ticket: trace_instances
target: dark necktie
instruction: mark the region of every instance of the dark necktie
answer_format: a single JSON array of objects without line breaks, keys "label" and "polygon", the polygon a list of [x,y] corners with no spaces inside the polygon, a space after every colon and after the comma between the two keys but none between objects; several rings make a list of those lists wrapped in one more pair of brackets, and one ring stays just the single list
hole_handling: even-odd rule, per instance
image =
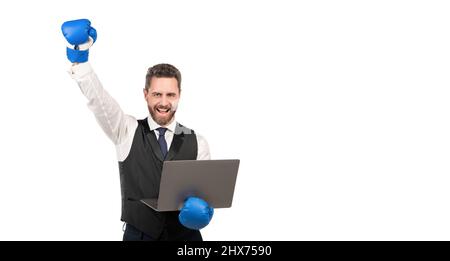
[{"label": "dark necktie", "polygon": [[167,128],[159,127],[161,128],[157,128],[157,129],[159,133],[158,142],[164,159],[166,157],[168,149],[167,148],[167,143],[165,139],[165,133],[167,130]]}]

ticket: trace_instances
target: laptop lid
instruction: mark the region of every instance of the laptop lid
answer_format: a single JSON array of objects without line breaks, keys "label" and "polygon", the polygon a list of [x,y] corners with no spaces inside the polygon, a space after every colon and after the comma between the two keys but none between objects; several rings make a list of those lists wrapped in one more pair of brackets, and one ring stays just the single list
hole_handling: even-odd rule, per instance
[{"label": "laptop lid", "polygon": [[173,211],[181,209],[186,198],[193,196],[203,198],[212,208],[226,208],[231,207],[233,198],[236,180],[240,161],[236,159],[228,160],[191,160],[169,161],[164,160],[158,199],[142,199],[141,202],[158,211]]}]

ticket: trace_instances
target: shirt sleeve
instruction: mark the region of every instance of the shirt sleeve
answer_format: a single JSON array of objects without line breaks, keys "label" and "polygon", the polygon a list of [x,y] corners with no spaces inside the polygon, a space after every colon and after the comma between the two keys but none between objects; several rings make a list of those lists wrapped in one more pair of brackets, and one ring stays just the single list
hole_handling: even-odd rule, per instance
[{"label": "shirt sleeve", "polygon": [[88,100],[87,106],[93,113],[98,123],[106,134],[116,145],[120,144],[129,139],[131,135],[133,135],[137,127],[137,120],[133,117],[124,113],[118,104],[103,87],[97,76],[89,63],[80,63],[71,67],[69,73],[74,80],[78,83],[81,91]]},{"label": "shirt sleeve", "polygon": [[210,160],[211,158],[210,153],[209,146],[205,138],[202,136],[198,134],[197,135],[198,151],[197,156],[197,160]]}]

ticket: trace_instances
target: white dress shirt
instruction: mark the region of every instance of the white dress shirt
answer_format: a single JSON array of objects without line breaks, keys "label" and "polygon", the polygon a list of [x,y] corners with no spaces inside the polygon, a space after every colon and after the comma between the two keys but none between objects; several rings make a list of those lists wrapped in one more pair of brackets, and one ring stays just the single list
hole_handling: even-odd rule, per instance
[{"label": "white dress shirt", "polygon": [[[137,119],[132,116],[125,114],[117,103],[102,86],[102,84],[88,62],[74,65],[70,68],[69,73],[78,84],[82,92],[88,100],[88,108],[93,112],[96,119],[99,124],[108,137],[112,140],[116,147],[118,161],[120,162],[125,160],[130,152],[134,135],[138,125]],[[197,160],[210,160],[209,146],[206,140],[203,136],[196,134],[198,146]],[[175,118],[166,128],[169,130],[165,132],[165,137],[169,150],[173,139],[176,123]],[[158,139],[159,133],[156,129],[160,127],[152,118],[149,114],[148,119],[150,130],[153,131]]]}]

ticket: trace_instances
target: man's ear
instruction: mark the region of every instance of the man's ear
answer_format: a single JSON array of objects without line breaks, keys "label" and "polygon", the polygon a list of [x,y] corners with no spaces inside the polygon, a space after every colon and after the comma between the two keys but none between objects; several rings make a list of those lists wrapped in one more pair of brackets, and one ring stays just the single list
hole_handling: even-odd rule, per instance
[{"label": "man's ear", "polygon": [[143,89],[144,97],[145,98],[146,98],[148,94],[148,90],[145,88]]}]

